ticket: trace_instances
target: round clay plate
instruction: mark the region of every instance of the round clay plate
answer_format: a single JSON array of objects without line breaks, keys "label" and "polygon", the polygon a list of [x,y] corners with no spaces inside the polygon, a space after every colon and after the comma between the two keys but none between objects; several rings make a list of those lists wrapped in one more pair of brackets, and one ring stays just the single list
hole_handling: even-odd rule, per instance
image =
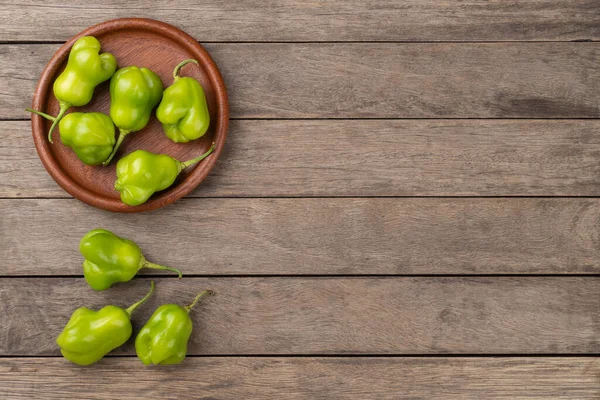
[{"label": "round clay plate", "polygon": [[[34,142],[43,164],[53,178],[62,188],[75,197],[89,204],[106,210],[120,212],[136,212],[152,210],[169,204],[189,193],[200,184],[214,166],[225,144],[229,115],[228,102],[224,82],[216,65],[204,48],[192,37],[175,27],[155,20],[131,18],[112,20],[90,27],[71,39],[54,54],[42,74],[34,95],[33,108],[52,115],[57,115],[59,109],[58,102],[53,94],[52,87],[54,81],[65,67],[71,47],[79,37],[91,35],[97,38],[102,46],[101,52],[110,52],[117,58],[118,68],[132,65],[149,68],[160,76],[165,88],[173,83],[172,71],[180,61],[192,58],[199,62],[199,66],[188,64],[181,70],[180,75],[192,77],[198,80],[205,90],[211,119],[209,131],[201,138],[187,143],[177,144],[167,138],[153,111],[150,121],[144,129],[128,135],[109,166],[95,167],[85,165],[78,159],[72,150],[61,143],[58,127],[53,134],[54,145],[48,142],[47,135],[51,122],[39,116],[32,114],[32,127]],[[125,205],[120,201],[119,194],[114,188],[116,163],[120,157],[138,149],[169,155],[181,161],[192,159],[208,150],[214,141],[216,150],[200,163],[183,171],[172,186],[164,191],[155,193],[146,203],[133,207]],[[69,111],[110,113],[109,80],[96,88],[92,102],[83,107],[72,107]]]}]

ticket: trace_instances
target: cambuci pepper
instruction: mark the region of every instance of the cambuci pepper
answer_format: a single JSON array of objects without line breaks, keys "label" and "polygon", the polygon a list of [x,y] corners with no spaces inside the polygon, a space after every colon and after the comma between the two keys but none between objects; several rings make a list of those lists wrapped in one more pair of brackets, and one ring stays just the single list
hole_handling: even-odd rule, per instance
[{"label": "cambuci pepper", "polygon": [[195,59],[189,59],[183,61],[175,67],[173,74],[174,79],[174,83],[164,91],[162,100],[156,111],[157,119],[162,123],[163,129],[167,137],[173,141],[179,143],[183,143],[198,139],[204,135],[208,129],[210,124],[210,115],[208,109],[207,102],[204,90],[198,81],[190,77],[180,77],[179,73],[182,67],[189,63],[199,64]]},{"label": "cambuci pepper", "polygon": [[[99,54],[102,45],[95,37],[85,36],[78,39],[74,44],[69,54],[67,66],[55,81],[53,87],[54,94],[59,103],[60,109],[58,114],[54,119],[48,134],[48,140],[52,143],[52,133],[55,127],[62,119],[68,109],[72,106],[84,106],[91,101],[95,87],[99,84],[109,79],[115,72],[117,65],[115,57],[109,53]],[[48,115],[31,109],[25,110],[39,115],[48,119]]]},{"label": "cambuci pepper", "polygon": [[[72,149],[80,160],[88,165],[99,165],[103,163],[112,151],[115,141],[115,131],[113,122],[108,115],[99,112],[87,113],[76,112],[67,114],[59,123],[59,127],[61,142]],[[55,120],[55,117],[39,112],[35,112],[51,120]]]},{"label": "cambuci pepper", "polygon": [[185,359],[187,351],[187,345],[192,331],[193,325],[189,313],[201,297],[205,295],[213,295],[214,291],[206,290],[197,295],[193,302],[187,306],[182,306],[175,304],[164,304],[157,309],[137,335],[135,342],[136,353],[145,365],[153,364],[158,365],[178,364]]},{"label": "cambuci pepper", "polygon": [[123,203],[132,206],[136,206],[142,204],[148,200],[155,192],[163,190],[171,186],[181,171],[186,168],[197,163],[205,158],[213,152],[215,147],[214,142],[212,147],[205,153],[198,157],[184,162],[181,162],[165,154],[156,154],[142,150],[137,150],[125,156],[118,161],[116,170],[117,178],[115,185],[115,189],[120,192],[120,196]]},{"label": "cambuci pepper", "polygon": [[70,319],[56,340],[61,350],[62,355],[68,360],[78,365],[89,365],[98,361],[111,351],[125,343],[130,337],[132,333],[131,314],[153,294],[155,284],[152,280],[150,292],[143,298],[126,309],[112,305],[108,305],[97,311],[84,307],[78,308],[72,315]]},{"label": "cambuci pepper", "polygon": [[163,85],[159,76],[147,68],[141,68],[134,66],[129,66],[118,70],[112,77],[110,83],[110,95],[111,99],[110,110],[110,117],[119,130],[119,136],[111,154],[104,163],[105,165],[110,162],[126,136],[131,133],[141,130],[147,125],[153,109],[161,100],[163,89]]},{"label": "cambuci pepper", "polygon": [[117,282],[126,282],[132,279],[140,269],[145,268],[173,271],[181,277],[181,272],[176,269],[152,263],[147,261],[138,245],[132,241],[120,237],[105,229],[94,229],[87,233],[80,241],[80,252],[84,256],[83,269],[85,280],[95,290],[105,290]]}]

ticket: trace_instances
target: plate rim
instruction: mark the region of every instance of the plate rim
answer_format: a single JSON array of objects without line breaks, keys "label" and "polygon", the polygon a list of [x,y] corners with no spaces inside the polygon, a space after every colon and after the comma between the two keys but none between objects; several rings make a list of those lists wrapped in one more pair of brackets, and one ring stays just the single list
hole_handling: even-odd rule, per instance
[{"label": "plate rim", "polygon": [[165,195],[157,198],[152,197],[146,202],[138,206],[129,206],[116,199],[104,197],[86,188],[73,179],[60,167],[51,150],[44,127],[45,120],[40,116],[33,113],[31,120],[33,140],[38,154],[45,168],[56,183],[72,196],[88,204],[101,209],[114,212],[142,212],[157,209],[172,203],[193,191],[209,174],[223,150],[227,135],[229,120],[229,108],[227,92],[223,78],[216,64],[208,52],[197,40],[177,27],[161,21],[147,18],[121,18],[105,21],[89,27],[72,37],[54,53],[42,72],[35,90],[31,108],[46,112],[45,100],[53,85],[53,79],[61,66],[67,58],[74,41],[83,36],[100,36],[111,31],[130,28],[151,31],[167,37],[191,49],[204,69],[213,87],[217,106],[214,136],[215,151],[189,173],[183,182],[168,189]]}]

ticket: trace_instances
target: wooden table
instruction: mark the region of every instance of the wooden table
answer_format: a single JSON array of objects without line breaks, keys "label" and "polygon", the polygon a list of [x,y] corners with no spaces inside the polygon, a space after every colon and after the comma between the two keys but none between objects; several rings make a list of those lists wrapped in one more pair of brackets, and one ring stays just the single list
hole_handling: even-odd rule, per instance
[{"label": "wooden table", "polygon": [[[461,1],[415,0],[328,1],[324,2],[203,0],[106,2],[38,0],[0,3],[0,385],[0,399],[134,399],[143,398],[204,399],[463,399],[600,398],[600,45],[600,5],[597,0]],[[203,43],[220,66],[229,89],[232,117],[228,143],[215,171],[190,197],[147,215],[118,215],[94,209],[68,197],[49,177],[39,161],[31,140],[28,106],[40,72],[62,42],[93,23],[125,16],[152,17],[181,27]],[[218,292],[194,310],[195,328],[184,364],[176,367],[144,368],[130,343],[92,367],[80,368],[61,358],[54,340],[76,306],[127,305],[147,290],[151,273],[103,293],[92,292],[83,280],[77,242],[86,231],[101,226],[138,241],[150,260],[184,269],[184,280],[156,274],[157,295],[133,317],[136,330],[160,303],[186,303],[203,287]]]}]

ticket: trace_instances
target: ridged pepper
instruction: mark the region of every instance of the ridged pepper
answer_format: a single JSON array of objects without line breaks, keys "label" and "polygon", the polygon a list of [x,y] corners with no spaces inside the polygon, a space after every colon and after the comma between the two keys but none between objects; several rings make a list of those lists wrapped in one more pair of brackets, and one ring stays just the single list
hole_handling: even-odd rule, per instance
[{"label": "ridged pepper", "polygon": [[98,361],[111,351],[125,343],[130,337],[132,333],[131,314],[150,297],[154,290],[154,282],[151,282],[151,288],[144,298],[125,309],[112,305],[108,305],[97,311],[84,307],[78,308],[72,315],[70,319],[56,340],[62,354],[67,360],[80,365],[89,365]]},{"label": "ridged pepper", "polygon": [[176,304],[166,304],[159,307],[153,314],[137,335],[135,342],[136,353],[145,365],[153,364],[160,365],[178,364],[185,359],[187,351],[187,346],[193,327],[192,321],[189,315],[190,311],[202,296],[215,294],[212,291],[206,290],[197,295],[193,302],[189,305],[183,307]]},{"label": "ridged pepper", "polygon": [[[61,121],[67,110],[72,106],[82,106],[87,104],[91,101],[95,87],[99,84],[109,79],[115,72],[117,65],[115,57],[109,53],[99,54],[102,45],[95,37],[85,36],[78,39],[74,44],[69,54],[67,66],[55,81],[53,87],[54,95],[59,102],[60,110],[58,115],[53,119],[53,123],[48,134],[48,140],[52,143],[52,133],[57,123]],[[43,113],[28,108],[27,111],[46,117]]]},{"label": "ridged pepper", "polygon": [[111,99],[110,110],[110,115],[112,120],[119,130],[119,136],[112,152],[104,164],[108,164],[120,146],[126,135],[141,130],[147,125],[153,109],[159,102],[162,96],[163,88],[162,82],[158,75],[146,68],[141,68],[134,66],[129,66],[118,70],[111,79],[110,84],[110,95]]},{"label": "ridged pepper", "polygon": [[132,279],[140,269],[147,268],[172,271],[177,273],[181,279],[182,273],[176,269],[152,263],[147,261],[138,245],[130,240],[122,238],[105,229],[95,229],[88,232],[80,241],[80,252],[84,256],[83,269],[85,279],[92,289],[99,291],[108,289],[115,282],[126,282]]},{"label": "ridged pepper", "polygon": [[[97,112],[89,113],[74,112],[68,114],[59,122],[60,139],[65,146],[70,147],[81,161],[88,165],[100,165],[105,161],[111,152],[115,143],[115,132],[114,125],[110,117],[105,114]],[[41,113],[36,113],[54,121],[55,117]]]},{"label": "ridged pepper", "polygon": [[118,161],[116,170],[117,178],[115,185],[115,189],[120,192],[120,196],[123,203],[132,206],[137,206],[147,201],[155,192],[163,190],[171,186],[181,171],[187,167],[195,164],[202,160],[212,153],[215,146],[213,142],[212,147],[205,153],[198,157],[185,162],[181,162],[167,155],[161,154],[156,154],[142,150],[137,150],[125,156]]},{"label": "ridged pepper", "polygon": [[156,111],[157,118],[162,123],[163,129],[167,137],[173,141],[179,143],[183,143],[200,138],[205,134],[209,127],[210,121],[210,115],[204,90],[198,81],[190,77],[180,77],[179,72],[183,66],[189,63],[199,64],[195,59],[189,59],[182,62],[176,66],[173,73],[174,83],[164,91],[162,100]]}]

